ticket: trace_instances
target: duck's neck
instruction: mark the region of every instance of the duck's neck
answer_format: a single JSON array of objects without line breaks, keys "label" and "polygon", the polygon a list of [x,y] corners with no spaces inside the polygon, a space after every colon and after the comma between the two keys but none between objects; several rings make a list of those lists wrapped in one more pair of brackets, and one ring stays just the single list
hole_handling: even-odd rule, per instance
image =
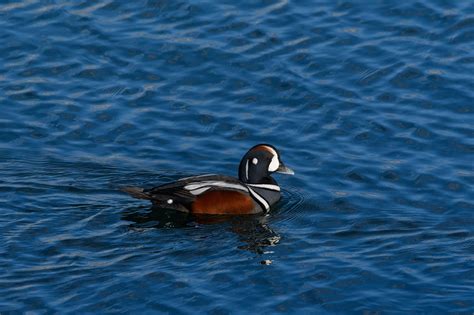
[{"label": "duck's neck", "polygon": [[246,173],[243,173],[245,174],[239,173],[239,180],[247,184],[266,184],[277,185],[277,183],[270,175],[263,177],[253,177],[250,173],[248,178]]}]

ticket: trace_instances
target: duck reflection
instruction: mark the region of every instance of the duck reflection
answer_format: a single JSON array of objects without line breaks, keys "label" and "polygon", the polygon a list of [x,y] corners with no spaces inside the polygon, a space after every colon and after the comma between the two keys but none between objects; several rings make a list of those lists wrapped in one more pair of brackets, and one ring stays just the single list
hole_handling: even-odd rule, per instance
[{"label": "duck reflection", "polygon": [[173,210],[161,209],[163,208],[157,209],[155,207],[143,206],[125,209],[122,214],[122,220],[134,222],[128,226],[132,229],[155,228],[180,228],[190,226],[192,226],[188,213],[185,213]]},{"label": "duck reflection", "polygon": [[281,237],[277,232],[268,226],[269,215],[246,215],[242,216],[206,215],[201,215],[197,216],[182,212],[160,208],[140,207],[133,207],[122,212],[122,220],[133,222],[128,226],[133,229],[154,228],[180,228],[196,226],[196,224],[208,225],[211,224],[229,224],[231,231],[235,233],[243,244],[237,247],[240,249],[247,250],[259,254],[263,254],[269,252],[265,248],[277,245],[280,241]]}]

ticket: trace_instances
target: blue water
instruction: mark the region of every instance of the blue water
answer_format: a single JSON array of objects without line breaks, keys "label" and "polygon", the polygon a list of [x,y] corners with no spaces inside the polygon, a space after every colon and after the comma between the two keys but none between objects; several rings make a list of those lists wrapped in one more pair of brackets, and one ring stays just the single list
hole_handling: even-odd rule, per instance
[{"label": "blue water", "polygon": [[[1,1],[0,10],[0,313],[32,311],[36,313],[83,313],[150,312],[180,314],[275,313],[474,313],[474,1],[453,1],[249,1],[245,2],[225,1]],[[278,147],[286,164],[297,172],[293,177],[277,176],[284,197],[269,215],[203,222],[174,213],[152,212],[146,202],[130,198],[117,189],[125,184],[149,187],[189,175],[209,172],[236,175],[240,159],[247,149],[263,141]]]}]

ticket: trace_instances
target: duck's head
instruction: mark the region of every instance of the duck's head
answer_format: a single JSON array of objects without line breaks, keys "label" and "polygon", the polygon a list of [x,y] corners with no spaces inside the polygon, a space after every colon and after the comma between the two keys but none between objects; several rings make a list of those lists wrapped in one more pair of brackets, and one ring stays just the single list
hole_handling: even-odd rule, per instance
[{"label": "duck's head", "polygon": [[275,172],[285,174],[293,175],[295,173],[291,169],[285,166],[281,160],[278,150],[274,147],[268,144],[258,144],[250,149],[241,160],[239,168],[239,178],[242,182],[249,183],[269,183],[274,182],[270,175]]}]

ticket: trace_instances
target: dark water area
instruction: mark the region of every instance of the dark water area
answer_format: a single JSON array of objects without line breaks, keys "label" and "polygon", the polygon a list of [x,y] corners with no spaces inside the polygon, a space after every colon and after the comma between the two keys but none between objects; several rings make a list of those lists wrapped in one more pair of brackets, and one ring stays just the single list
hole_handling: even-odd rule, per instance
[{"label": "dark water area", "polygon": [[[0,7],[0,312],[81,313],[149,312],[178,314],[279,313],[474,313],[474,1],[243,1],[1,1]],[[295,170],[295,177],[275,176],[283,191],[283,199],[268,215],[203,220],[169,212],[153,211],[146,201],[133,199],[118,190],[123,185],[155,186],[188,175],[207,173],[236,175],[239,161],[248,148],[263,141],[279,148],[286,164]]]}]

